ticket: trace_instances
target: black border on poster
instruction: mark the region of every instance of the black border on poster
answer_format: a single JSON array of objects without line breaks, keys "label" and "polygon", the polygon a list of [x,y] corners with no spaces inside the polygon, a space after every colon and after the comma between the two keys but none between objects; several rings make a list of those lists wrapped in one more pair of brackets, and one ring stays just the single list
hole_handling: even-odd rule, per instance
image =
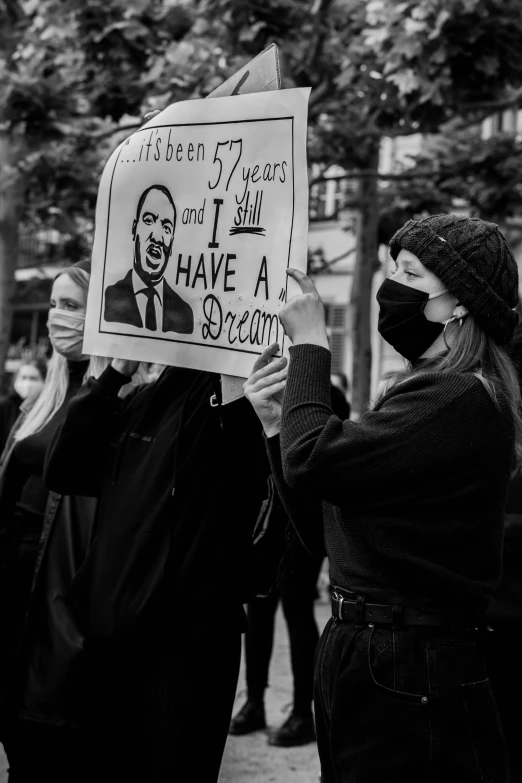
[{"label": "black border on poster", "polygon": [[[108,246],[108,240],[113,181],[118,162],[125,145],[124,141],[115,162],[110,182],[107,217],[107,228],[106,233],[102,283],[102,296],[100,300],[99,323],[98,330],[99,334],[106,334],[118,336],[125,336],[143,339],[151,339],[175,343],[200,346],[206,348],[218,349],[255,355],[259,355],[261,351],[251,350],[218,345],[206,342],[196,342],[188,340],[183,340],[172,337],[163,337],[112,331],[101,328],[103,306],[105,294],[105,277]],[[135,131],[132,137],[141,132],[147,132],[156,128],[173,127],[187,127],[217,125],[240,124],[255,122],[271,122],[285,120],[291,120],[292,179],[292,214],[288,245],[288,252],[287,269],[289,268],[293,230],[295,207],[295,171],[294,148],[294,115],[291,116],[211,122],[185,123],[170,123],[152,126]],[[283,330],[283,337],[281,343],[280,355],[283,355],[286,336]],[[286,276],[285,287],[285,303],[287,299],[288,276]]]}]

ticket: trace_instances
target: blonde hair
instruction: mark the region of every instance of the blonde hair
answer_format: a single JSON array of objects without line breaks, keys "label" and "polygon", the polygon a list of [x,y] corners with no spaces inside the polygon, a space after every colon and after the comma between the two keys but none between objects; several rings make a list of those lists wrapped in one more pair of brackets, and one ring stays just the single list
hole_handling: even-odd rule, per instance
[{"label": "blonde hair", "polygon": [[388,392],[397,385],[417,376],[429,372],[454,372],[467,373],[474,376],[480,381],[498,409],[503,402],[511,412],[515,430],[515,473],[522,461],[522,407],[520,386],[515,368],[505,349],[496,344],[494,340],[485,333],[472,316],[468,315],[460,326],[455,325],[451,333],[450,347],[447,352],[428,359],[423,359],[414,365],[407,363],[406,369],[386,376],[372,407],[376,406]]},{"label": "blonde hair", "polygon": [[[40,431],[52,418],[64,403],[69,385],[69,371],[67,359],[54,350],[49,363],[47,375],[44,386],[38,398],[18,430],[15,436],[16,441],[22,440]],[[86,271],[76,266],[64,268],[54,279],[65,273],[83,290],[88,291],[90,276]],[[91,356],[88,368],[84,377],[84,381],[91,376],[98,378],[112,360],[106,357]],[[138,371],[127,385],[120,391],[120,396],[125,396],[134,386],[148,382],[148,377],[143,366],[141,364]]]},{"label": "blonde hair", "polygon": [[[65,399],[69,383],[69,372],[66,358],[54,351],[49,363],[47,377],[43,388],[38,398],[15,435],[15,440],[19,441],[41,430],[60,408]],[[67,274],[73,282],[86,292],[89,286],[90,276],[86,271],[78,267],[72,266],[65,268],[56,275],[55,280],[63,274]]]}]

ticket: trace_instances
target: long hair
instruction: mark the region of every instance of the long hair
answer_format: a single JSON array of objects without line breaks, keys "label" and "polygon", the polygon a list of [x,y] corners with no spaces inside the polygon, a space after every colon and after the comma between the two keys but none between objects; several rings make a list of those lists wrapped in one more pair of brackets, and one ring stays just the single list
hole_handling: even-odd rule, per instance
[{"label": "long hair", "polygon": [[[49,363],[45,384],[40,395],[15,435],[15,441],[21,440],[41,430],[52,418],[64,403],[69,385],[69,371],[67,359],[54,350]],[[83,269],[76,266],[72,266],[62,269],[55,279],[63,274],[67,274],[75,284],[84,290],[88,290],[90,275]],[[107,357],[91,356],[84,380],[91,376],[98,378],[113,359]],[[148,377],[144,365],[140,364],[138,370],[130,381],[120,390],[119,397],[125,397],[135,386],[148,383]]]},{"label": "long hair", "polygon": [[522,413],[521,392],[516,370],[506,350],[495,343],[476,322],[469,313],[463,321],[462,326],[454,326],[449,350],[445,353],[412,364],[408,363],[404,370],[389,375],[385,378],[374,403],[374,407],[396,385],[426,372],[456,372],[472,374],[481,382],[497,408],[507,407],[511,413],[515,430],[515,472],[522,462]]},{"label": "long hair", "polygon": [[[69,383],[69,372],[67,359],[54,350],[48,366],[47,377],[43,388],[38,398],[15,435],[15,440],[19,441],[41,430],[60,408],[65,400]],[[69,266],[60,271],[54,280],[66,273],[74,283],[87,292],[91,276],[83,269],[73,266]]]}]

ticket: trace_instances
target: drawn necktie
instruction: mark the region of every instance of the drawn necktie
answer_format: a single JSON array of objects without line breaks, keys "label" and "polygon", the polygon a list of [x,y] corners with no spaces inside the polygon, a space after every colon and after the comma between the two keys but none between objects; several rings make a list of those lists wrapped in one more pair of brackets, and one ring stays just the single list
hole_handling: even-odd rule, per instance
[{"label": "drawn necktie", "polygon": [[155,301],[156,291],[154,287],[146,287],[142,292],[147,296],[147,301],[145,315],[145,326],[146,330],[157,331],[157,325],[155,305]]}]

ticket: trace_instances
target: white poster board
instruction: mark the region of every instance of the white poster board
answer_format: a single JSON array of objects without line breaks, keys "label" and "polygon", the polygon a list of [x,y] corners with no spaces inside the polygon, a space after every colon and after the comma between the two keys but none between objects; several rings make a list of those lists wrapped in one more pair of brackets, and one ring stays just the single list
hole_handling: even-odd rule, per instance
[{"label": "white poster board", "polygon": [[211,92],[207,97],[213,98],[261,92],[281,89],[281,79],[279,63],[278,49],[275,44],[271,44],[251,61]]},{"label": "white poster board", "polygon": [[286,298],[299,289],[285,274],[289,265],[305,271],[307,258],[308,191],[306,157],[306,130],[309,89],[295,89],[177,103],[160,113],[119,146],[108,161],[101,179],[96,212],[96,228],[84,343],[85,353],[188,367],[247,377],[258,354],[271,342],[278,341],[284,352],[286,340],[277,315]]}]

